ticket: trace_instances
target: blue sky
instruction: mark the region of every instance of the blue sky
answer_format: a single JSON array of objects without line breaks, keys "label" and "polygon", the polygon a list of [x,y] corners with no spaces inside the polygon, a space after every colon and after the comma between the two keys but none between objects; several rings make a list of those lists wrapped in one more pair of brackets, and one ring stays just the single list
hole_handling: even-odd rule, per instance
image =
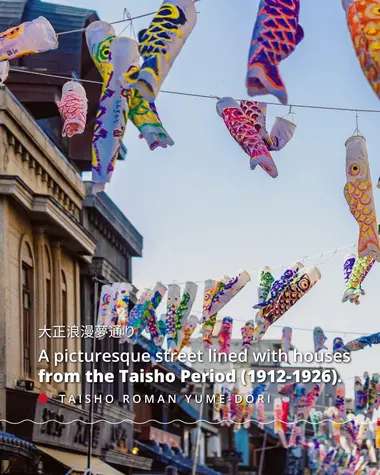
[{"label": "blue sky", "polygon": [[[154,285],[157,280],[165,283],[203,280],[233,274],[241,268],[251,271],[266,265],[289,264],[298,259],[357,242],[357,225],[350,213],[343,195],[345,180],[345,141],[355,130],[355,113],[301,109],[294,109],[298,127],[293,140],[283,151],[273,154],[280,176],[273,180],[260,169],[250,171],[248,158],[233,140],[215,110],[216,100],[182,97],[161,93],[156,103],[163,123],[175,142],[175,147],[150,152],[132,125],[128,127],[125,141],[129,153],[126,161],[118,164],[107,192],[144,236],[144,257],[133,262],[134,283],[140,288]],[[300,22],[305,31],[305,39],[280,68],[288,90],[290,103],[380,109],[379,102],[362,73],[351,43],[341,2],[304,0],[301,4]],[[258,7],[258,0],[202,0],[197,5],[198,23],[163,86],[167,90],[246,98],[245,83],[248,49]],[[282,325],[311,328],[317,325],[327,330],[337,330],[345,340],[344,331],[371,333],[380,331],[377,285],[380,275],[380,265],[376,264],[365,282],[366,295],[359,307],[341,303],[344,286],[342,268],[345,252],[337,253],[321,270],[322,279],[313,290],[278,322]],[[378,114],[360,113],[359,129],[367,139],[372,177],[375,186],[380,172]],[[252,273],[252,281],[221,315],[229,315],[239,320],[248,320],[254,316],[252,307],[256,302],[257,273]],[[340,368],[343,378],[378,370],[380,346],[353,354],[353,363]],[[125,3],[120,1],[77,0],[61,2],[97,10],[102,20],[113,21],[122,18]],[[129,0],[128,7],[132,17],[157,10],[162,2],[158,0]],[[313,347],[312,332],[293,331],[293,343],[301,350],[310,351]],[[275,116],[287,114],[288,108],[269,105],[268,122],[270,127]],[[149,24],[149,18],[134,22],[136,32]],[[272,338],[281,337],[281,329],[271,329],[267,335]],[[306,262],[310,267],[327,259],[328,255]],[[380,190],[375,188],[375,198],[380,216]],[[242,323],[235,322],[234,336],[239,336]],[[200,310],[202,303],[199,297],[194,309]],[[335,335],[328,333],[330,346]],[[276,101],[272,96],[262,100]],[[204,293],[202,283],[198,294]]]}]

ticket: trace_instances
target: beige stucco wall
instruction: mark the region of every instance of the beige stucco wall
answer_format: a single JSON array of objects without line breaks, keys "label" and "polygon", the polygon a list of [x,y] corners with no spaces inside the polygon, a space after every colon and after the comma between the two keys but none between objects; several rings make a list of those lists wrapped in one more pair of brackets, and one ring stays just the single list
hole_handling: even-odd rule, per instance
[{"label": "beige stucco wall", "polygon": [[[4,387],[15,387],[15,380],[23,378],[23,346],[21,257],[28,243],[32,253],[34,279],[32,307],[34,342],[32,364],[35,380],[38,369],[37,359],[41,349],[46,348],[46,339],[40,339],[38,330],[46,323],[46,284],[47,260],[51,259],[52,305],[52,325],[62,325],[61,270],[65,274],[67,282],[68,324],[80,326],[80,262],[88,262],[95,250],[96,243],[80,225],[80,214],[85,193],[85,187],[79,175],[52,144],[22,107],[5,90],[0,90],[0,416],[5,414]],[[53,339],[53,351],[68,348],[70,352],[78,351],[80,347],[79,339]],[[51,397],[62,385],[42,387],[35,381],[35,391],[46,391]],[[80,385],[67,387],[69,393],[80,393]],[[80,365],[70,364],[67,371],[80,371]]]}]

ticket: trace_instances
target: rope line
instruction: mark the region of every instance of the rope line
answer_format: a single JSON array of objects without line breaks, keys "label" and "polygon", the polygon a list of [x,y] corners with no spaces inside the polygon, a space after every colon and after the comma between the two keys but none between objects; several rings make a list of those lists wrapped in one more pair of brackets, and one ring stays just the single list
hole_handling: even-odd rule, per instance
[{"label": "rope line", "polygon": [[[318,110],[325,110],[349,112],[374,113],[380,113],[380,109],[371,109],[349,108],[327,106],[323,106],[307,104],[297,104],[287,105],[279,103],[259,101],[269,105],[289,108],[300,108]],[[206,99],[219,100],[221,96],[209,94],[201,94],[167,90],[161,90],[162,93],[187,97]],[[45,73],[38,71],[34,71],[12,67],[11,67],[9,71],[28,74],[59,79],[68,80],[66,81],[72,80],[72,76],[67,76]],[[84,83],[104,85],[101,81],[98,81],[83,79],[76,79],[76,81]],[[234,99],[239,102],[244,99]]]},{"label": "rope line", "polygon": [[[130,21],[131,21],[143,18],[154,15],[158,12],[156,11],[152,12],[151,12],[133,17],[125,18],[121,20],[115,21],[110,23],[111,25],[115,25]],[[86,28],[82,28],[80,29],[70,30],[58,33],[57,32],[57,36],[61,36],[71,34],[78,33],[86,31]],[[202,0],[193,0],[194,4]]]}]

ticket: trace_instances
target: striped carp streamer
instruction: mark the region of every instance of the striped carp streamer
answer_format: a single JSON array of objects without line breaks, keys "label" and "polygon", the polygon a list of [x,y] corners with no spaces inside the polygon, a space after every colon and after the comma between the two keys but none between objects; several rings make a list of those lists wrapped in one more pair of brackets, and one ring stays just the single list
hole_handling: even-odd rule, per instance
[{"label": "striped carp streamer", "polygon": [[86,127],[88,106],[88,102],[85,89],[83,87],[79,82],[73,81],[68,81],[63,87],[61,100],[56,102],[61,116],[64,121],[62,132],[62,136],[70,138],[77,134],[82,134]]},{"label": "striped carp streamer", "polygon": [[284,1],[274,0],[261,0],[254,29],[249,52],[248,71],[246,83],[249,96],[272,94],[283,104],[288,104],[287,91],[279,72],[279,64],[293,52],[304,37],[304,32],[299,23],[300,0],[288,0]]},{"label": "striped carp streamer", "polygon": [[133,85],[147,101],[154,102],[159,92],[164,81],[172,67],[174,62],[194,28],[197,20],[197,13],[193,0],[172,0],[164,2],[153,19],[148,29],[140,31],[139,36],[139,49],[143,62],[142,66],[136,77]]},{"label": "striped carp streamer", "polygon": [[351,303],[358,305],[360,304],[360,296],[366,294],[362,288],[362,284],[375,263],[374,259],[370,256],[366,256],[362,258],[358,258],[355,254],[351,254],[346,256],[344,264],[344,274],[346,286],[342,301],[343,302],[349,301]]},{"label": "striped carp streamer", "polygon": [[250,119],[235,100],[229,97],[226,97],[219,100],[216,107],[218,115],[222,118],[231,135],[242,149],[250,158],[250,167],[253,171],[259,164],[273,179],[278,176],[277,168],[269,151],[259,133],[255,127],[255,122]]},{"label": "striped carp streamer", "polygon": [[153,291],[153,296],[150,303],[146,309],[143,315],[144,320],[143,325],[140,326],[137,336],[139,336],[145,328],[146,326],[156,347],[160,345],[161,340],[161,336],[158,324],[158,318],[157,320],[156,310],[160,304],[168,289],[161,283],[157,283]]},{"label": "striped carp streamer", "polygon": [[38,17],[38,18],[21,24],[11,28],[0,34],[0,61],[7,61],[29,55],[41,53],[48,51],[54,50],[58,48],[58,38],[54,29],[48,20],[44,17]]},{"label": "striped carp streamer", "polygon": [[92,146],[92,169],[93,193],[104,191],[106,183],[110,182],[119,154],[126,127],[127,106],[126,102],[121,96],[122,88],[118,80],[134,60],[133,53],[129,48],[129,38],[116,37],[116,32],[110,24],[102,21],[90,23],[86,30],[86,40],[90,54],[103,80],[103,84],[96,117]]},{"label": "striped carp streamer", "polygon": [[342,0],[342,4],[346,14],[347,24],[355,51],[363,72],[377,96],[380,98],[380,59],[378,51],[378,46],[380,39],[379,15],[380,6],[379,0]]},{"label": "striped carp streamer", "polygon": [[177,342],[177,331],[176,326],[177,314],[178,310],[181,300],[181,290],[179,286],[175,284],[168,285],[167,309],[166,314],[166,326],[167,344],[169,350],[174,350],[176,346]]},{"label": "striped carp streamer", "polygon": [[359,227],[358,252],[359,259],[369,255],[375,260],[380,262],[380,245],[371,177],[365,137],[359,136],[352,136],[346,142],[346,176],[347,182],[344,189],[344,194],[351,213],[357,222]]},{"label": "striped carp streamer", "polygon": [[121,92],[122,97],[127,101],[127,119],[130,119],[140,133],[138,138],[145,139],[150,150],[154,150],[159,147],[167,148],[168,145],[171,146],[175,144],[163,126],[156,108],[155,104],[146,100],[137,89],[133,87],[134,81],[140,71],[138,43],[129,37],[126,46],[131,61],[127,69],[119,79],[119,81],[122,87]]}]

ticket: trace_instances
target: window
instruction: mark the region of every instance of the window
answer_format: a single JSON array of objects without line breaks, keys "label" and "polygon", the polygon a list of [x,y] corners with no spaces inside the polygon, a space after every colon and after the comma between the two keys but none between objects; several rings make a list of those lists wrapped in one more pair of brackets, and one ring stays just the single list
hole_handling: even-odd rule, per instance
[{"label": "window", "polygon": [[[65,274],[62,270],[61,272],[61,283],[62,317],[62,326],[64,327],[65,335],[67,335],[68,319],[68,312],[67,289],[67,283],[66,279]],[[68,371],[68,364],[65,360],[63,367],[63,370],[66,374]],[[66,349],[67,345],[67,340],[65,343],[65,348],[63,349]],[[65,389],[67,389],[67,384],[65,384]]]},{"label": "window", "polygon": [[32,377],[32,369],[31,361],[32,341],[31,333],[32,325],[32,268],[25,263],[22,263],[22,307],[23,341],[23,368],[24,376],[30,378]]}]

